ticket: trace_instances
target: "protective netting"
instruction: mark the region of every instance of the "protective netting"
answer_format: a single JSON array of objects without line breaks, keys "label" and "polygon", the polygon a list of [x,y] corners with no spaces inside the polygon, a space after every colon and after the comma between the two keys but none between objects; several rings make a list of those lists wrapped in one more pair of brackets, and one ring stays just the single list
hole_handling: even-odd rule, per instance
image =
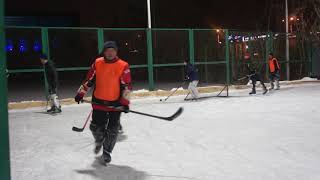
[{"label": "protective netting", "polygon": [[6,50],[7,68],[10,69],[31,69],[38,68],[40,63],[38,59],[38,55],[39,53],[42,49],[41,34],[41,30],[39,29],[35,29],[31,28],[25,29],[7,28],[5,34],[6,32]]},{"label": "protective netting", "polygon": [[[261,32],[257,33],[247,32],[240,32],[232,31],[229,38],[230,42],[230,53],[232,72],[232,78],[235,82],[239,77],[242,77],[249,73],[248,66],[252,69],[256,69],[264,78],[266,81],[268,78],[268,69],[267,62],[269,53],[273,53],[275,57],[279,60],[281,72],[280,70],[282,80],[287,80],[287,66],[288,62],[286,62],[286,36],[285,34]],[[290,80],[300,79],[304,77],[309,75],[310,71],[311,54],[312,50],[310,42],[308,42],[303,34],[291,34],[287,37],[289,38],[290,63]]]},{"label": "protective netting", "polygon": [[[286,35],[281,33],[261,32],[246,32],[230,30],[202,29],[153,29],[149,35],[149,29],[114,29],[84,28],[20,28],[14,27],[6,29],[6,47],[8,68],[10,73],[9,79],[9,101],[34,100],[44,97],[39,96],[39,92],[43,92],[45,88],[43,75],[38,55],[48,46],[50,58],[57,66],[59,73],[59,93],[61,98],[72,97],[84,77],[89,66],[99,54],[105,41],[111,40],[117,41],[119,48],[119,56],[128,61],[131,67],[134,89],[148,89],[154,84],[155,89],[169,89],[174,88],[182,84],[184,77],[184,61],[194,62],[196,67],[199,71],[200,81],[199,86],[226,84],[229,78],[231,83],[236,84],[247,82],[236,80],[248,74],[248,65],[261,73],[264,79],[268,80],[268,68],[267,63],[268,55],[271,51],[279,61],[281,68],[281,80],[287,80],[286,45]],[[290,58],[290,80],[299,79],[309,75],[315,68],[317,58],[313,55],[315,49],[309,41],[310,37],[304,34],[289,34]],[[24,93],[22,88],[31,85],[33,89],[24,88]],[[42,40],[48,37],[48,42]]]},{"label": "protective netting", "polygon": [[200,79],[200,85],[217,85],[226,84],[226,65],[224,64],[210,64],[206,65],[199,65],[195,66],[199,69]]},{"label": "protective netting", "polygon": [[57,67],[86,67],[90,65],[98,54],[97,34],[96,30],[92,30],[80,29],[82,30],[74,29],[49,29],[48,33],[49,37],[50,57],[52,61],[54,61]]},{"label": "protective netting", "polygon": [[225,32],[221,30],[195,30],[194,33],[194,37],[195,57],[195,61],[198,62],[219,61],[225,61],[225,53],[226,45],[225,36]]},{"label": "protective netting", "polygon": [[152,32],[153,50],[153,60],[154,64],[162,64],[177,63],[181,63],[189,59],[189,54],[188,35],[188,31],[184,30],[172,31],[174,30],[155,30]]},{"label": "protective netting", "polygon": [[261,74],[265,74],[266,70],[266,60],[267,42],[268,34],[264,33],[240,32],[232,31],[229,38],[230,45],[230,54],[231,64],[232,80],[236,83],[237,79],[249,74],[248,65],[250,69],[255,69],[261,73]]},{"label": "protective netting", "polygon": [[147,64],[147,49],[146,32],[142,30],[132,30],[128,31],[122,30],[104,30],[104,41],[116,41],[119,48],[119,53],[123,59],[127,60],[128,61],[130,65],[140,65]]}]

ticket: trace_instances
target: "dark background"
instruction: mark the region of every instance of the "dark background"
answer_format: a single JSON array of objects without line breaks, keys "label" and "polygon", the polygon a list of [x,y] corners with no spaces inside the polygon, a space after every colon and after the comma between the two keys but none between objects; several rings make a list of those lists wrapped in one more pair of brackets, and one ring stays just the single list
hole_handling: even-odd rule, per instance
[{"label": "dark background", "polygon": [[[221,1],[213,0],[152,0],[152,28],[197,28],[220,29],[237,29],[241,31],[233,31],[237,35],[249,35],[241,32],[251,32],[264,31],[283,32],[285,27],[283,23],[285,0],[225,0]],[[87,27],[135,28],[147,28],[147,11],[146,0],[119,0],[113,1],[89,0],[67,0],[63,1],[33,0],[26,1],[16,0],[6,0],[6,25],[10,26]],[[48,31],[50,58],[58,68],[89,67],[98,53],[97,29],[72,29],[50,28]],[[34,69],[42,68],[38,57],[41,50],[41,32],[39,28],[20,28],[6,27],[7,66],[9,70]],[[153,46],[154,64],[181,63],[189,58],[188,31],[152,30]],[[147,65],[147,57],[146,34],[145,30],[117,31],[104,29],[104,41],[111,40],[116,40],[118,44],[120,57],[128,61],[130,65]],[[8,78],[9,92],[9,101],[38,100],[44,100],[44,84],[43,73],[31,72],[33,73],[11,73]],[[195,52],[195,62],[218,61],[223,61],[225,54],[225,35],[223,31],[208,30],[204,31],[194,30]],[[154,77],[156,89],[165,89],[169,90],[181,84],[184,74],[182,65],[172,67],[154,67]],[[59,97],[68,98],[73,96],[85,76],[86,71],[59,71]],[[224,63],[216,65],[198,65],[201,78],[201,85],[216,84],[223,84],[226,80],[226,68]],[[147,68],[132,69],[133,85],[134,89],[148,89],[148,79]],[[294,2],[299,0],[290,0],[290,14],[294,14]],[[257,43],[256,48],[261,46]]]},{"label": "dark background", "polygon": [[[162,28],[223,28],[249,30],[261,30],[284,31],[284,25],[281,21],[284,17],[284,12],[285,0],[225,0],[221,1],[207,0],[151,0],[152,4],[152,13],[153,27]],[[147,15],[146,0],[120,0],[112,1],[104,0],[88,1],[70,0],[64,1],[58,0],[54,1],[38,0],[25,1],[17,0],[6,1],[6,14],[7,18],[20,17],[32,17],[37,21],[30,24],[39,25],[50,26],[46,20],[50,19],[51,25],[58,26],[60,20],[61,26],[100,27],[147,27]],[[61,23],[63,18],[66,23]],[[31,23],[25,23],[24,26]]]}]

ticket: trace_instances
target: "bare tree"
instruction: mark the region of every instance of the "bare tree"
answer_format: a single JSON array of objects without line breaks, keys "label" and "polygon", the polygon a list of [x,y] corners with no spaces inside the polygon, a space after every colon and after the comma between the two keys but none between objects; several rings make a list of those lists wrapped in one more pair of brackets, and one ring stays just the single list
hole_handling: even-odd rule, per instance
[{"label": "bare tree", "polygon": [[297,32],[306,34],[308,36],[304,37],[318,44],[320,39],[319,32],[320,34],[320,0],[295,0],[295,13],[300,20],[297,24]]}]

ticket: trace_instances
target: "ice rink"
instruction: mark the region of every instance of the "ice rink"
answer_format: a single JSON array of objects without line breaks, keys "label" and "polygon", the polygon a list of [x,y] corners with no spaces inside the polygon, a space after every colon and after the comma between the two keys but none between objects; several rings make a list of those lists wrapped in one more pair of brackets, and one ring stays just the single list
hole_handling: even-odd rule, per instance
[{"label": "ice rink", "polygon": [[249,89],[230,92],[230,98],[213,98],[195,102],[183,102],[183,96],[178,96],[161,103],[158,98],[150,98],[133,100],[131,108],[135,110],[161,115],[170,115],[180,106],[184,107],[184,112],[176,121],[168,122],[133,114],[124,114],[122,118],[125,134],[118,136],[118,142],[114,150],[112,164],[107,167],[99,165],[93,152],[93,139],[88,128],[82,134],[71,131],[72,126],[82,124],[91,110],[89,104],[64,106],[62,115],[53,116],[41,113],[45,109],[39,108],[20,110],[13,110],[9,112],[12,179],[17,180],[316,180],[320,178],[320,83],[311,84],[283,86],[282,90],[272,92],[266,95],[248,96]]}]

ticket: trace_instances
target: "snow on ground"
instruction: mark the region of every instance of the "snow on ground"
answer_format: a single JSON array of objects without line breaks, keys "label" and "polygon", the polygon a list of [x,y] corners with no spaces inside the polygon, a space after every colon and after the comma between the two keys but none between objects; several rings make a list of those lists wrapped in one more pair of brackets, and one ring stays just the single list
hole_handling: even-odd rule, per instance
[{"label": "snow on ground", "polygon": [[43,109],[14,110],[9,112],[10,122],[10,128],[12,179],[17,180],[313,180],[320,179],[320,96],[320,84],[311,85],[282,86],[282,90],[273,92],[267,95],[247,96],[248,90],[232,91],[229,98],[214,98],[196,102],[183,102],[183,96],[174,97],[166,102],[159,102],[159,98],[142,99],[133,101],[132,109],[163,115],[172,114],[179,106],[183,106],[185,110],[181,117],[172,122],[168,122],[132,114],[123,114],[122,123],[125,129],[125,134],[120,136],[113,153],[112,165],[105,167],[98,165],[92,150],[92,144],[93,140],[88,129],[81,133],[72,132],[71,127],[84,121],[90,111],[89,104],[65,106],[61,115],[53,116],[40,113]]},{"label": "snow on ground", "polygon": [[319,79],[315,78],[305,77],[300,80],[302,81],[317,81]]}]

